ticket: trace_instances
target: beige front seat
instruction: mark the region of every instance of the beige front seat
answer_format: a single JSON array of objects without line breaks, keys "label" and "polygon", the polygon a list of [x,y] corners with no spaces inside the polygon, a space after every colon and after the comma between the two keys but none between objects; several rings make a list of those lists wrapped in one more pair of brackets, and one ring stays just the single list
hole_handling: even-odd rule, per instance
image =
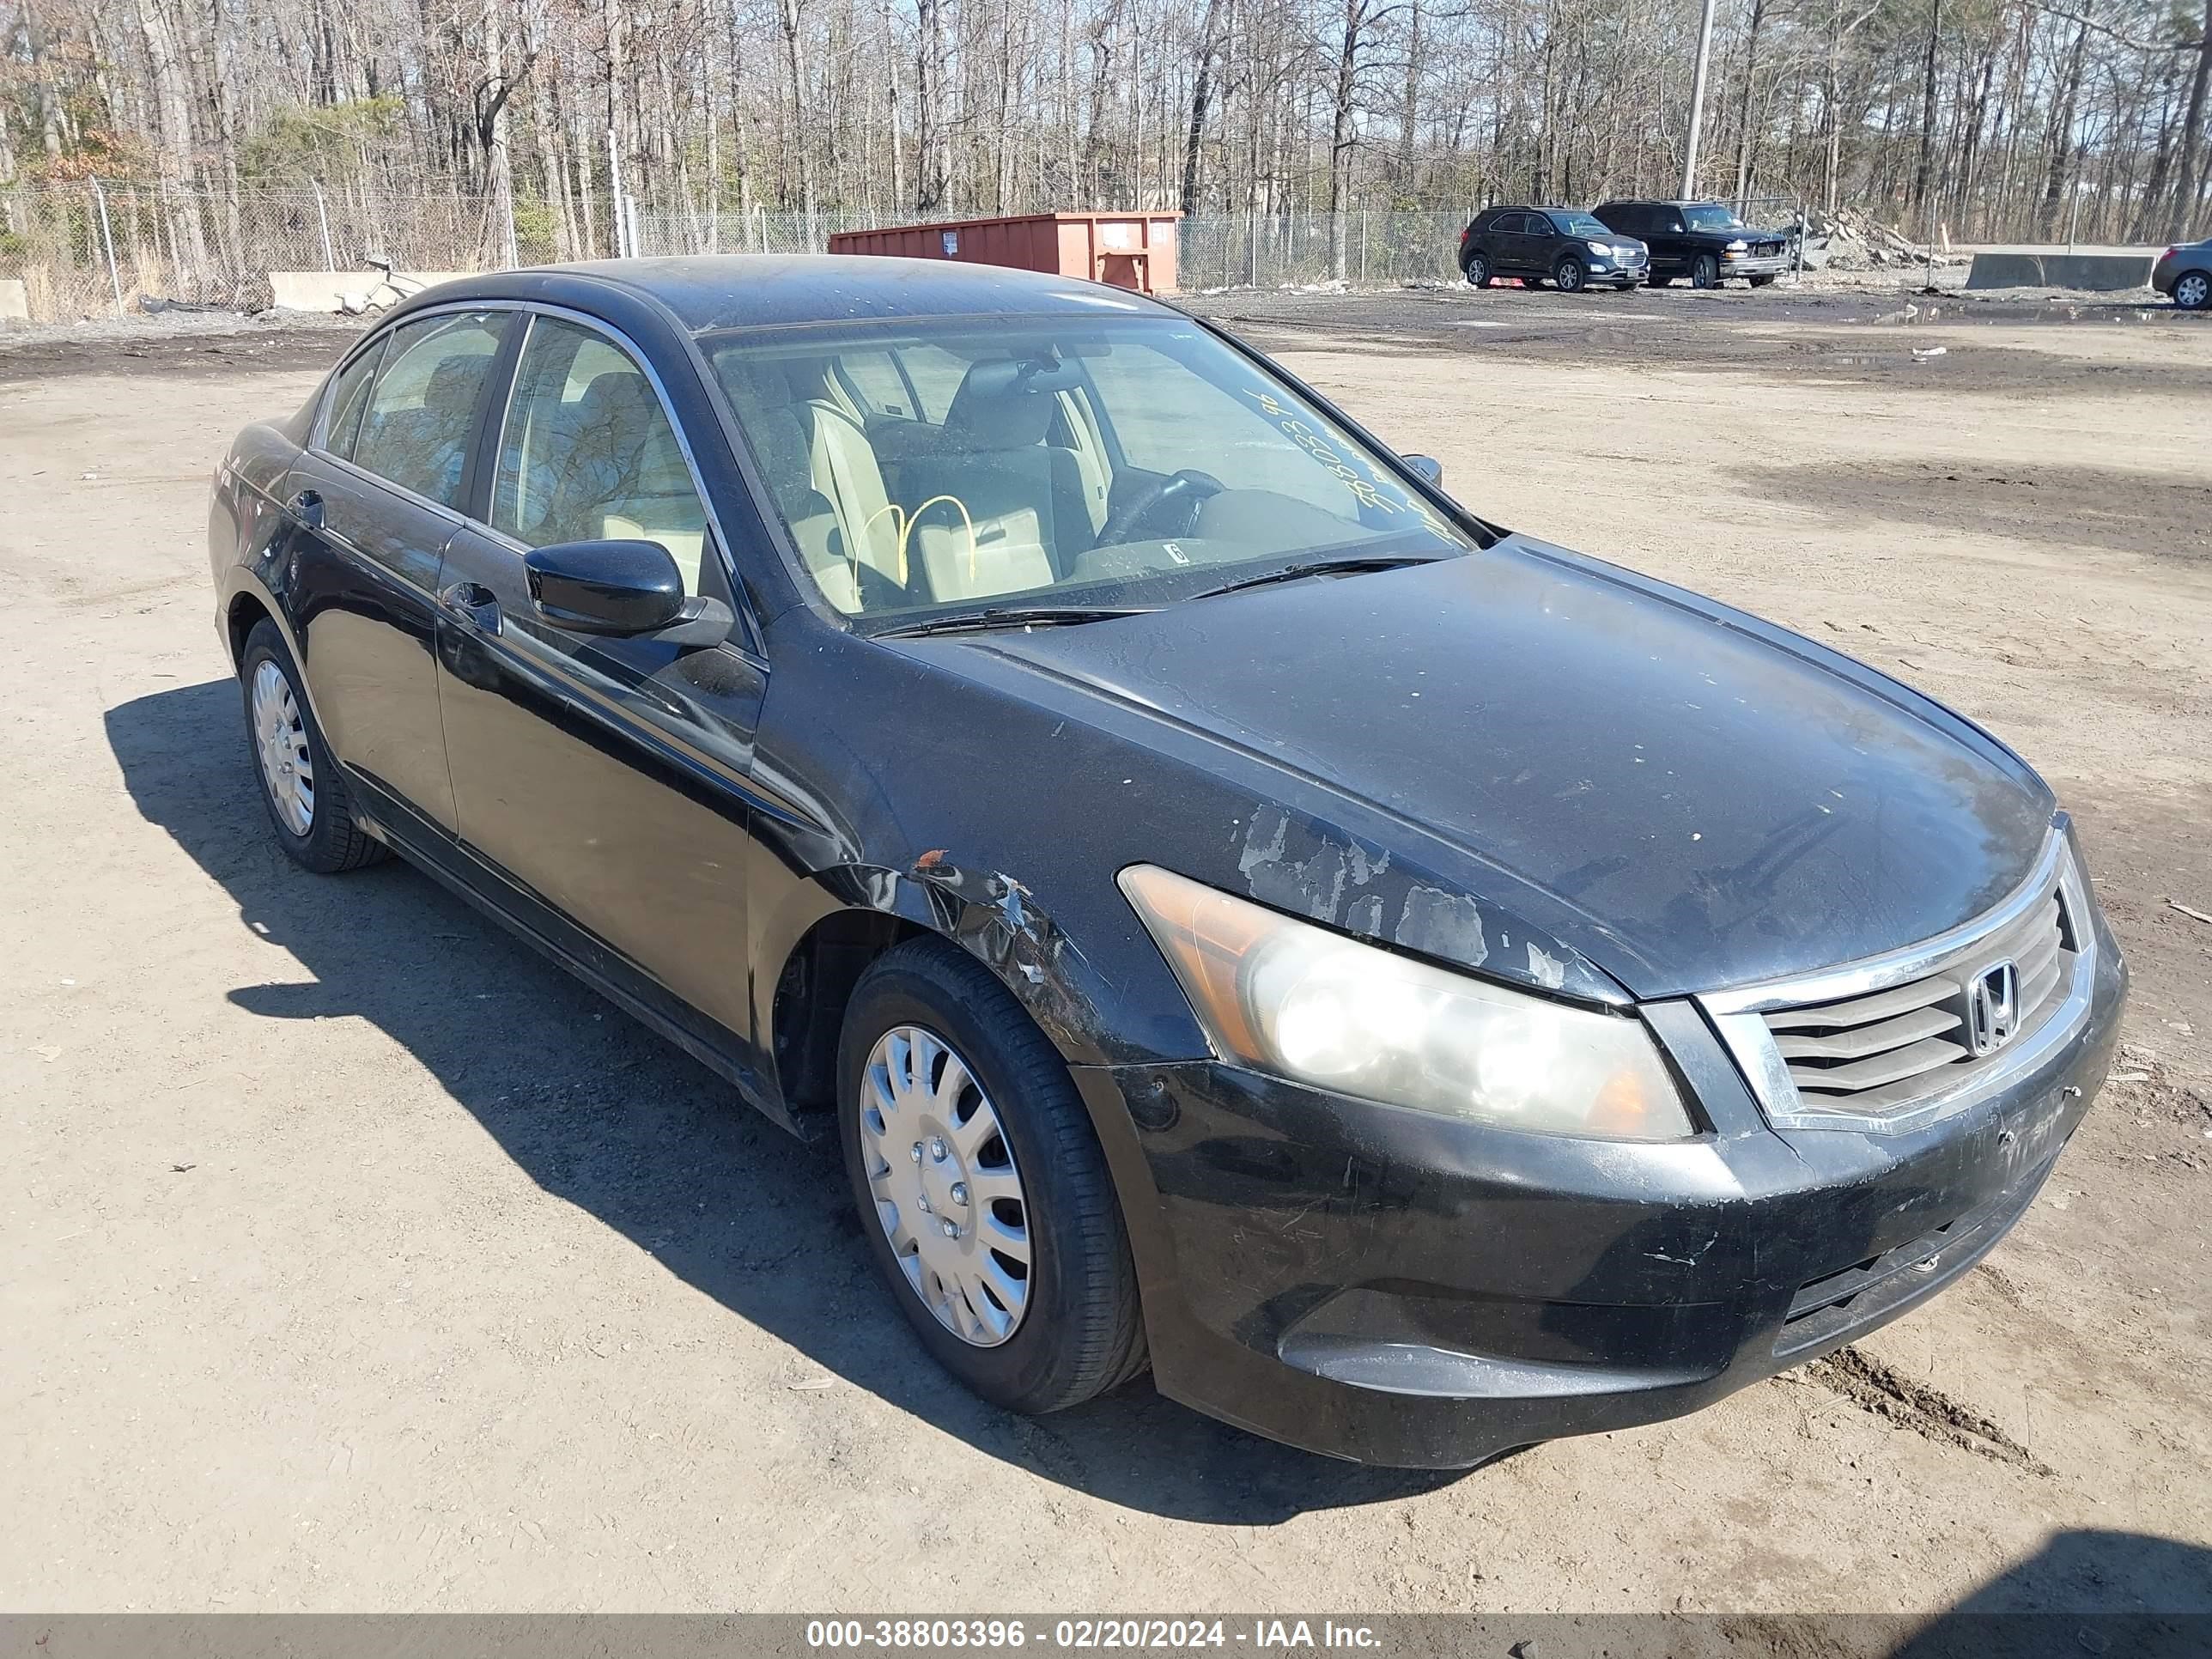
[{"label": "beige front seat", "polygon": [[785,366],[794,398],[806,418],[809,466],[813,487],[829,502],[838,522],[842,556],[848,563],[868,567],[894,584],[903,587],[912,577],[901,549],[901,516],[894,512],[872,442],[830,373],[827,360],[793,360]]}]

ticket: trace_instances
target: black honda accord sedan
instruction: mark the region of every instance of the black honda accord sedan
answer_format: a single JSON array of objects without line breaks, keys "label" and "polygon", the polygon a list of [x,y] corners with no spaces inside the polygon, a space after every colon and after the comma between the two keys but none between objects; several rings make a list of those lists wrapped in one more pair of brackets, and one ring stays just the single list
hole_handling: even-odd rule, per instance
[{"label": "black honda accord sedan", "polygon": [[2033,770],[1972,721],[1826,647],[1690,593],[1485,522],[1306,386],[1202,321],[1107,287],[945,263],[839,258],[633,261],[471,277],[419,295],[380,321],[298,412],[243,431],[216,476],[210,532],[218,610],[276,838],[305,867],[337,872],[396,850],[712,1067],[784,1128],[836,1139],[887,1293],[938,1360],[989,1400],[1026,1413],[1070,1407],[1149,1369],[1169,1396],[1296,1445],[1385,1464],[1465,1467],[1527,1442],[1668,1418],[1839,1345],[1923,1300],[1985,1254],[2031,1202],[2106,1073],[2127,978],[2065,817]]}]

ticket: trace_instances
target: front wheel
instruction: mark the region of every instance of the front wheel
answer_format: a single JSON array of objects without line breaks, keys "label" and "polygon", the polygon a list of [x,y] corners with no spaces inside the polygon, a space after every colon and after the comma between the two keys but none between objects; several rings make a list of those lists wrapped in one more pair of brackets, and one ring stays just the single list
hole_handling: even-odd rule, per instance
[{"label": "front wheel", "polygon": [[840,1139],[871,1256],[908,1322],[938,1362],[982,1397],[1009,1410],[1038,1414],[1072,1407],[1118,1385],[1142,1369],[1145,1353],[1135,1276],[1126,1229],[1095,1133],[1062,1058],[1003,985],[975,959],[941,939],[923,939],[896,947],[873,963],[857,985],[844,1024],[839,1060]]},{"label": "front wheel", "polygon": [[1468,283],[1475,289],[1487,289],[1492,279],[1492,266],[1487,256],[1480,252],[1469,253],[1463,267],[1463,273]]},{"label": "front wheel", "polygon": [[1710,289],[1718,287],[1720,281],[1718,261],[1712,254],[1698,255],[1692,265],[1691,278],[1693,288],[1699,289]]},{"label": "front wheel", "polygon": [[2181,309],[2195,311],[2203,310],[2212,304],[2212,275],[2193,270],[2183,274],[2176,282],[2172,295],[2175,304]]},{"label": "front wheel", "polygon": [[1582,261],[1571,256],[1562,258],[1554,268],[1553,276],[1555,284],[1561,292],[1572,293],[1580,291],[1585,284],[1586,269]]}]

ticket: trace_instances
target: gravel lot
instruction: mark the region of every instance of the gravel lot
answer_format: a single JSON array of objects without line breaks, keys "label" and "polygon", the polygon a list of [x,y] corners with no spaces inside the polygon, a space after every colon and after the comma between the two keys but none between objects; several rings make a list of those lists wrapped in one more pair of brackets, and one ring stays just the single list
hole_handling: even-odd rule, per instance
[{"label": "gravel lot", "polygon": [[0,688],[0,1609],[1550,1610],[2212,1609],[2212,322],[2128,305],[1944,298],[1908,319],[1898,295],[1459,292],[1374,296],[1226,295],[1202,300],[1402,448],[1436,454],[1459,495],[1497,520],[1713,592],[1897,672],[1985,723],[2042,766],[2074,811],[2137,978],[2122,1066],[2039,1204],[1994,1257],[1946,1296],[1856,1347],[1675,1425],[1540,1447],[1466,1477],[1411,1477],[1307,1458],[1196,1419],[1146,1388],[1036,1424],[984,1408],[930,1368],[872,1284],[830,1155],[791,1145],[698,1068],[401,866],[321,880],[289,866],[266,836],[211,615],[203,535],[207,475],[240,423],[296,404],[341,343],[328,329],[170,327],[0,345],[0,568],[14,595]]}]

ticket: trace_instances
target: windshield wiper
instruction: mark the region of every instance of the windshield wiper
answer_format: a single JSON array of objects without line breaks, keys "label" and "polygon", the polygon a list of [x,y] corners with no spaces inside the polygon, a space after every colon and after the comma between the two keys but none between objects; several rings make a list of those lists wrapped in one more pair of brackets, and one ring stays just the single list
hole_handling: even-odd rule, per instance
[{"label": "windshield wiper", "polygon": [[993,607],[981,611],[923,619],[908,624],[877,630],[872,638],[911,637],[951,632],[1020,627],[1072,625],[1101,620],[1148,614],[1151,607],[1042,606]]},{"label": "windshield wiper", "polygon": [[1345,574],[1389,569],[1437,562],[1440,555],[1370,555],[1306,561],[1200,591],[1188,598],[1200,599],[1261,586],[1284,582],[1328,574]]}]

